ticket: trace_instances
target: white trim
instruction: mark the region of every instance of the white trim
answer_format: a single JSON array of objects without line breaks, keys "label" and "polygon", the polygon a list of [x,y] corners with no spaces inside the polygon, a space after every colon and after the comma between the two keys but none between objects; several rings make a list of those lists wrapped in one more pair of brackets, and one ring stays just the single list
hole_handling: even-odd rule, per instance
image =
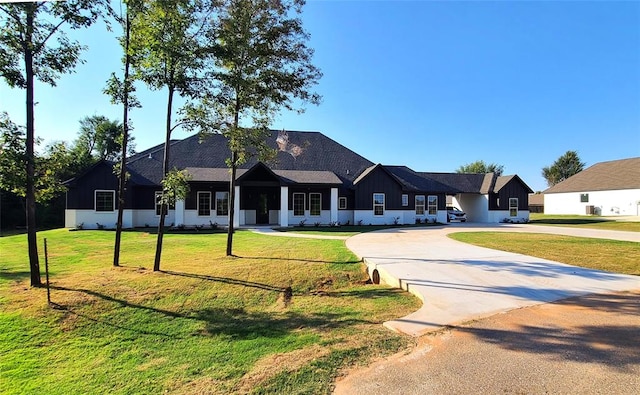
[{"label": "white trim", "polygon": [[[339,197],[338,200],[338,209],[341,210],[346,210],[347,208],[347,197]],[[344,201],[344,205],[343,203]]]},{"label": "white trim", "polygon": [[279,221],[281,226],[285,227],[289,225],[288,216],[289,212],[288,207],[288,186],[281,186],[280,195],[281,193],[281,198],[279,215],[280,217]]},{"label": "white trim", "polygon": [[[95,190],[94,191],[94,211],[97,213],[112,213],[117,210],[116,209],[116,198],[115,194],[116,194],[115,190],[109,190],[97,189]],[[99,192],[107,192],[111,193],[113,197],[112,200],[112,210],[97,210],[97,193]]]},{"label": "white trim", "polygon": [[[306,193],[294,192],[292,195],[292,209],[294,217],[303,217],[305,216],[306,206]],[[302,195],[302,199],[303,207],[302,214],[296,214],[296,195]]]},{"label": "white trim", "polygon": [[[438,210],[438,196],[436,195],[428,195],[426,202],[426,212],[425,210],[426,215],[435,216],[433,215],[437,216]],[[435,206],[435,213],[431,213],[431,208]],[[435,198],[432,205],[432,203],[431,198]]]},{"label": "white trim", "polygon": [[[377,217],[383,217],[386,210],[386,197],[385,193],[373,193],[373,215]],[[381,195],[382,197],[382,204],[376,203],[376,195]],[[382,213],[380,214],[376,214],[376,207],[380,207],[378,206],[382,206]]]},{"label": "white trim", "polygon": [[[415,215],[425,215],[426,211],[426,199],[425,195],[416,195],[415,198],[415,208],[414,206],[415,211]],[[422,202],[420,205],[422,208],[422,212],[418,212],[418,208],[419,206],[418,202],[418,198],[422,198]]]},{"label": "white trim", "polygon": [[331,188],[330,193],[330,219],[331,223],[334,223],[338,222],[339,215],[338,214],[338,188],[333,187],[335,188]]},{"label": "white trim", "polygon": [[[215,216],[219,217],[228,216],[229,206],[229,192],[227,191],[216,191],[215,194]],[[227,213],[219,214],[218,211],[218,194],[226,194],[227,208]]]},{"label": "white trim", "polygon": [[[198,191],[197,194],[196,208],[196,212],[198,217],[211,217],[211,192],[209,191]],[[200,195],[202,194],[208,194],[209,198],[209,208],[208,206],[209,214],[207,215],[201,215],[200,212]]]},{"label": "white trim", "polygon": [[[510,218],[511,217],[517,217],[518,215],[518,209],[519,203],[518,198],[511,198],[510,196],[509,201],[509,210],[508,210]],[[512,205],[512,201],[514,201],[515,199],[515,216],[511,211],[513,206]]]},{"label": "white trim", "polygon": [[[321,216],[322,212],[322,193],[316,192],[310,192],[309,195],[309,215],[312,217],[317,217]],[[320,209],[318,214],[313,214],[312,211],[312,196],[315,196],[316,194],[319,198],[319,209]]]}]

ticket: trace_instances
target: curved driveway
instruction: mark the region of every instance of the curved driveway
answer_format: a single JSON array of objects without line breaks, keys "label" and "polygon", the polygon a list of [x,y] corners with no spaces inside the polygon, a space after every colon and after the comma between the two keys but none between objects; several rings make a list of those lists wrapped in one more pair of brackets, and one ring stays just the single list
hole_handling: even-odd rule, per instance
[{"label": "curved driveway", "polygon": [[560,234],[585,237],[604,238],[640,242],[640,233],[527,225],[498,224],[494,225],[454,224],[441,227],[390,229],[356,235],[346,241],[347,247],[366,262],[370,275],[376,270],[382,281],[409,291],[423,300],[423,306],[417,311],[405,317],[384,323],[387,328],[416,336],[444,327],[518,308],[585,294],[640,289],[640,277],[618,274],[583,268],[525,255],[505,252],[470,245],[447,238],[447,234],[462,231],[498,231]]}]

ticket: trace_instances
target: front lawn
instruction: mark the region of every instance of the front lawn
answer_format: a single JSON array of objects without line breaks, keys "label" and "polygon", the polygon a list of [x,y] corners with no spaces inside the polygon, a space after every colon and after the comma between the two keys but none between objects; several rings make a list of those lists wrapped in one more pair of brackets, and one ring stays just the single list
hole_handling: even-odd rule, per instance
[{"label": "front lawn", "polygon": [[46,307],[46,289],[30,289],[25,235],[0,237],[0,393],[96,394],[221,393],[329,393],[339,369],[411,346],[412,339],[391,333],[380,324],[418,309],[421,302],[401,290],[367,284],[363,265],[346,249],[343,241],[271,237],[238,230],[234,239],[235,258],[224,257],[226,236],[222,234],[165,235],[162,272],[151,272],[156,237],[144,232],[125,232],[122,241],[122,268],[112,268],[113,231],[69,231],[60,229],[38,233],[41,254],[43,237],[48,239],[53,308]]},{"label": "front lawn", "polygon": [[528,255],[583,267],[625,274],[640,275],[640,243],[632,242],[543,234],[525,233],[489,232],[462,232],[449,234],[452,239],[483,247]]},{"label": "front lawn", "polygon": [[640,232],[640,222],[618,221],[610,217],[589,216],[569,215],[548,215],[536,213],[530,213],[530,224],[547,225],[590,228],[611,230],[630,231]]}]

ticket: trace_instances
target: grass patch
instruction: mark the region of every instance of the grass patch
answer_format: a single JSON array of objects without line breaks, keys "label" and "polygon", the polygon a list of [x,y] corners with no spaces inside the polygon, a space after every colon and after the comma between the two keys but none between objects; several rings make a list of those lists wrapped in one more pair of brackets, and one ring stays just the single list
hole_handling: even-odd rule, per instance
[{"label": "grass patch", "polygon": [[632,242],[554,235],[526,233],[488,232],[461,232],[448,235],[453,239],[478,246],[528,255],[565,263],[577,266],[625,274],[640,275],[640,262],[638,258],[640,254],[640,243]]},{"label": "grass patch", "polygon": [[612,230],[629,231],[640,232],[640,222],[622,221],[617,221],[608,217],[590,216],[568,215],[548,215],[536,213],[532,213],[530,216],[530,224],[579,227]]},{"label": "grass patch", "polygon": [[346,248],[343,241],[271,237],[238,230],[234,239],[235,258],[224,257],[226,238],[223,234],[165,235],[162,272],[151,272],[156,237],[144,232],[125,232],[122,241],[122,268],[111,267],[114,232],[94,231],[71,232],[61,229],[38,233],[40,246],[44,237],[48,238],[52,299],[60,308],[47,308],[46,289],[30,289],[25,235],[2,237],[0,244],[0,394],[41,393],[59,394],[102,393],[118,394],[143,393],[329,393],[339,370],[353,363],[364,363],[370,358],[393,353],[412,344],[412,339],[392,333],[382,327],[381,323],[418,309],[420,302],[405,292],[387,287],[367,285],[364,267]]}]

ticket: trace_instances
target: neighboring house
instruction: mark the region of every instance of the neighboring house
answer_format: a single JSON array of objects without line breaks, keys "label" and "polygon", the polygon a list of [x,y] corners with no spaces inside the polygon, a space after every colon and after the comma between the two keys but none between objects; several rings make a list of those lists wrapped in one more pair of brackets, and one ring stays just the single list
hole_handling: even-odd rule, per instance
[{"label": "neighboring house", "polygon": [[[485,222],[499,222],[506,218],[528,219],[527,194],[531,191],[518,176],[497,177],[493,175],[432,173],[416,172],[404,166],[389,166],[377,165],[318,132],[274,132],[268,142],[278,153],[272,164],[251,160],[240,167],[236,177],[235,226],[256,225],[340,224],[405,224],[427,219],[446,222],[446,196],[454,196],[461,208],[467,212],[470,221]],[[183,169],[191,176],[189,196],[168,209],[166,224],[193,226],[198,225],[228,225],[229,193],[228,189],[230,173],[224,161],[231,156],[226,141],[222,135],[212,135],[201,142],[197,135],[171,142],[171,168]],[[64,226],[90,228],[115,226],[117,211],[116,191],[117,181],[111,163],[103,161],[64,184],[68,187]],[[128,162],[129,179],[126,190],[123,227],[157,226],[160,208],[163,144],[131,156]]]},{"label": "neighboring house", "polygon": [[544,202],[545,214],[562,214],[585,215],[593,214],[606,216],[625,215],[635,216],[640,215],[640,157],[598,163],[563,181],[544,191]]},{"label": "neighboring house", "polygon": [[535,193],[529,195],[529,212],[532,213],[544,213],[544,195],[541,193]]}]

